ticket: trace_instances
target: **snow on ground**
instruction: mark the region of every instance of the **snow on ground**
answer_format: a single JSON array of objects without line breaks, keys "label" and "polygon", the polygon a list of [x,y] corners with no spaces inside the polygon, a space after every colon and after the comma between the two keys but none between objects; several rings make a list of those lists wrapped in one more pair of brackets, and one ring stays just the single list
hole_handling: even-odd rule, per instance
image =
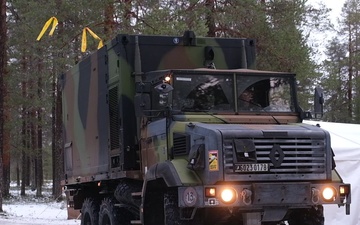
[{"label": "snow on ground", "polygon": [[36,191],[26,190],[26,196],[21,198],[20,193],[20,188],[13,185],[11,185],[11,195],[10,199],[4,199],[3,203],[3,207],[4,213],[0,213],[0,225],[28,225],[32,224],[37,225],[79,225],[81,220],[67,220],[67,213],[66,202],[62,201],[61,202],[57,202],[53,200],[50,194],[51,186],[49,190],[49,188],[44,187],[43,197],[37,199],[35,196]]}]

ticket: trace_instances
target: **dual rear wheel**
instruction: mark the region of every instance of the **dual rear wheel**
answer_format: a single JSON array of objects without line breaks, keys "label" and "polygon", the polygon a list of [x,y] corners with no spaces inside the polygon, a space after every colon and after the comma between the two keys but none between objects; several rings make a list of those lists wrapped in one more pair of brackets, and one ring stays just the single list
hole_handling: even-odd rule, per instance
[{"label": "dual rear wheel", "polygon": [[98,206],[94,199],[90,198],[86,198],[84,202],[83,203],[81,211],[81,225],[98,225],[98,219],[99,211]]},{"label": "dual rear wheel", "polygon": [[99,207],[97,202],[91,198],[87,198],[84,202],[81,211],[81,225],[131,225],[130,218],[126,209],[115,206],[115,200],[112,198],[104,198],[101,203]]}]

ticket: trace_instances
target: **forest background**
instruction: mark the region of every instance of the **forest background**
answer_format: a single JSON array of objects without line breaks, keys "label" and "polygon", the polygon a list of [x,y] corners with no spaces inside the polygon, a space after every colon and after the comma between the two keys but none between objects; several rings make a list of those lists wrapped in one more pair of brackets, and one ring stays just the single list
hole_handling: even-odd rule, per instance
[{"label": "forest background", "polygon": [[[21,188],[21,194],[26,195],[25,191],[28,186],[37,191],[37,197],[42,195],[42,185],[45,180],[53,180],[53,198],[61,196],[62,158],[61,91],[58,87],[58,75],[64,72],[96,50],[99,40],[88,38],[86,52],[81,52],[81,35],[84,28],[88,27],[106,43],[119,33],[140,34],[182,35],[185,30],[193,30],[197,36],[256,38],[257,58],[257,69],[291,72],[297,73],[300,106],[307,111],[312,111],[314,87],[319,85],[324,91],[325,100],[323,120],[333,122],[360,123],[360,0],[346,0],[336,26],[328,19],[329,9],[323,5],[312,5],[306,0],[121,0],[75,0],[0,0],[0,166],[0,211],[2,211],[2,198],[9,195],[10,180],[15,181]],[[326,43],[324,60],[319,60],[319,46],[308,41],[312,33],[324,33],[329,31],[336,34]],[[59,22],[53,36],[43,36],[40,41],[35,41],[45,22],[52,17],[56,17]]]}]

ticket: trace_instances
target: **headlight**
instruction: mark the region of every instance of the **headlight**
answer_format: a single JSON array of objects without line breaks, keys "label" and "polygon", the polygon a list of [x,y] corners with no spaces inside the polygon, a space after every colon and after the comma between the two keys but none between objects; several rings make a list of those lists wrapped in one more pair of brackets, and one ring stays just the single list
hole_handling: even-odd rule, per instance
[{"label": "headlight", "polygon": [[336,190],[332,187],[327,187],[323,189],[322,193],[322,197],[323,197],[325,201],[334,201],[336,197]]},{"label": "headlight", "polygon": [[231,204],[231,203],[235,202],[235,201],[237,197],[236,191],[234,189],[230,188],[226,188],[221,191],[221,200],[225,203]]}]

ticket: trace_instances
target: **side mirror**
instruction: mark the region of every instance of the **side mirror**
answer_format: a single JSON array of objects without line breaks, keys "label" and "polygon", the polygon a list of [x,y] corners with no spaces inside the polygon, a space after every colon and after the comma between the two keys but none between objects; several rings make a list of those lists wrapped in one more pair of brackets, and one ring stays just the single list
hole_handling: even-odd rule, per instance
[{"label": "side mirror", "polygon": [[319,87],[317,87],[315,88],[314,101],[314,115],[315,119],[321,119],[323,115],[323,106],[324,102],[323,89]]},{"label": "side mirror", "polygon": [[170,84],[166,83],[162,83],[160,84],[156,86],[155,85],[155,90],[159,92],[161,94],[163,94],[171,92],[173,89],[173,88]]},{"label": "side mirror", "polygon": [[159,105],[162,106],[167,106],[168,104],[169,92],[170,92],[174,89],[170,84],[166,83],[162,83],[156,86],[155,85],[155,89],[158,93],[159,91]]},{"label": "side mirror", "polygon": [[205,145],[203,144],[197,144],[193,146],[192,146],[190,150],[189,158],[187,168],[193,170],[203,170],[205,167]]}]

